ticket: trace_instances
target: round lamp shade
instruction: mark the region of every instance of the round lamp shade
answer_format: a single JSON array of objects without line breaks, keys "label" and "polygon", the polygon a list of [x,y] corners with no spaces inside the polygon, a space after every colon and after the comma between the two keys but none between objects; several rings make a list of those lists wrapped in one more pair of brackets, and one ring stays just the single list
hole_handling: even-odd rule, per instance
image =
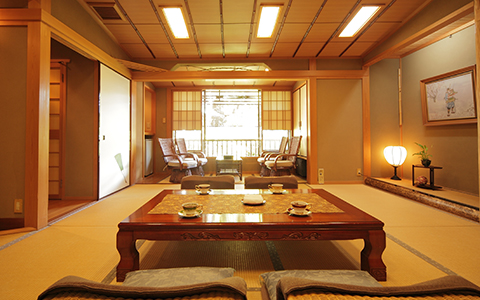
[{"label": "round lamp shade", "polygon": [[402,146],[389,146],[384,149],[384,156],[388,163],[393,166],[399,166],[403,164],[406,158],[407,154],[407,153],[406,149]]}]

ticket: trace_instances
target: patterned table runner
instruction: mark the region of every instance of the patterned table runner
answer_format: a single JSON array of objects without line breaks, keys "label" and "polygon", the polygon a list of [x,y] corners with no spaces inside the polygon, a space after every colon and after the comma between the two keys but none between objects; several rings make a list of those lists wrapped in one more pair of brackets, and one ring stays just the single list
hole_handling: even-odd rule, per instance
[{"label": "patterned table runner", "polygon": [[292,201],[304,201],[311,204],[310,210],[315,213],[342,213],[342,210],[316,194],[312,193],[303,194],[298,193],[294,194],[282,194],[278,195],[270,194],[261,194],[266,203],[262,205],[253,206],[251,205],[245,205],[241,202],[245,195],[230,195],[226,194],[216,195],[187,195],[169,194],[148,213],[151,214],[177,214],[182,208],[182,203],[191,202],[195,202],[203,204],[203,213],[208,214],[248,213],[264,213],[269,214],[284,213],[289,208]]}]

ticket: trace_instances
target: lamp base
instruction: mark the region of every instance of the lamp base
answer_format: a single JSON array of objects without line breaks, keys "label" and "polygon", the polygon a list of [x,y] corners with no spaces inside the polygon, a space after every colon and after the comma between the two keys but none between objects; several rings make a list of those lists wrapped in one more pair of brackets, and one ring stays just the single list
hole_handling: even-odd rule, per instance
[{"label": "lamp base", "polygon": [[397,167],[399,166],[393,166],[394,168],[394,175],[389,179],[396,180],[400,180],[402,179],[398,177],[397,174]]},{"label": "lamp base", "polygon": [[393,176],[389,179],[396,180],[401,180],[401,178],[400,178],[396,175]]}]

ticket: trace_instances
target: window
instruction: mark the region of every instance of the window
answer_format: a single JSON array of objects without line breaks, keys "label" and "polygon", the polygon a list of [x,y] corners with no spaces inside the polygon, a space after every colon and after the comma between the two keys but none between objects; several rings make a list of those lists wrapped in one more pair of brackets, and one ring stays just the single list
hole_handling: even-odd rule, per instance
[{"label": "window", "polygon": [[237,159],[243,156],[258,156],[262,150],[278,150],[282,136],[290,136],[291,128],[291,91],[263,91],[256,89],[208,89],[208,90],[188,92],[184,91],[173,91],[173,129],[175,138],[185,137],[188,150],[201,150],[208,156],[221,158],[225,155],[232,155]]},{"label": "window", "polygon": [[259,154],[260,136],[260,120],[259,116],[261,91],[257,90],[233,90],[204,90],[204,113],[205,117],[204,128],[205,151],[208,156],[222,157],[224,155],[233,155],[237,160],[242,156],[255,156]]}]

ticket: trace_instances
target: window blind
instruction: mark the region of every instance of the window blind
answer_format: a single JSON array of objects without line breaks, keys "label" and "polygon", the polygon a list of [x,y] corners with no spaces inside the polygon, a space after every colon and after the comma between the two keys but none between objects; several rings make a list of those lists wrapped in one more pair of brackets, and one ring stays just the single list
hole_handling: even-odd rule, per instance
[{"label": "window blind", "polygon": [[173,91],[173,130],[202,130],[202,117],[201,110],[202,100],[201,91]]},{"label": "window blind", "polygon": [[262,102],[262,130],[291,130],[291,91],[263,91]]}]

